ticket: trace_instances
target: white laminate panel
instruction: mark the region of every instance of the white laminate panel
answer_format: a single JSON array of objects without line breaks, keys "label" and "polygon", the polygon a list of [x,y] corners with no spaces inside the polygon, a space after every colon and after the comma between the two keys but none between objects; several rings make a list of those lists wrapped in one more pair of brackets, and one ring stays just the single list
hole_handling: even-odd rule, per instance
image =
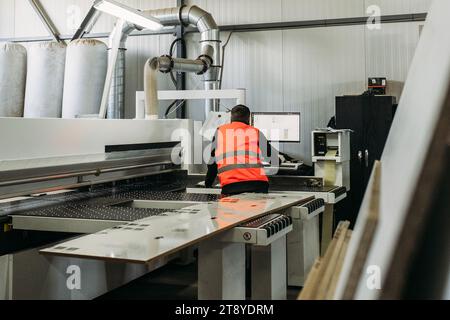
[{"label": "white laminate panel", "polygon": [[[183,209],[184,212],[159,219],[148,218],[124,225],[119,229],[109,229],[60,244],[52,248],[41,250],[43,254],[106,260],[115,260],[139,263],[147,263],[153,260],[167,255],[208,238],[263,215],[281,211],[299,203],[308,197],[282,195],[245,194],[243,195],[226,198],[214,203],[202,204]],[[188,208],[191,212],[185,212]]]}]

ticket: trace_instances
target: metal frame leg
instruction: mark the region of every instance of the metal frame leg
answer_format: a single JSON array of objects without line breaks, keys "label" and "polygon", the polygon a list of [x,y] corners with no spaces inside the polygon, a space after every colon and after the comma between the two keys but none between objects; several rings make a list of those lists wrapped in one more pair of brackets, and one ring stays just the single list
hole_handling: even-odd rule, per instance
[{"label": "metal frame leg", "polygon": [[[167,261],[158,261],[150,265],[140,264],[105,262],[107,261],[59,257],[50,257],[39,254],[40,248],[33,248],[0,257],[0,299],[23,300],[84,300],[93,299],[122,286],[166,264]],[[75,277],[69,269],[72,265],[80,271]],[[79,288],[67,286],[72,280],[79,283]]]},{"label": "metal frame leg", "polygon": [[12,298],[12,255],[3,255],[5,256],[0,256],[0,300],[11,300]]},{"label": "metal frame leg", "polygon": [[284,236],[267,246],[252,246],[252,300],[286,300],[287,296],[287,279],[286,272],[287,268],[286,263],[286,236]]},{"label": "metal frame leg", "polygon": [[302,287],[316,259],[320,254],[319,220],[319,216],[318,215],[309,220],[293,219],[293,231],[287,235],[287,251],[288,273],[288,285],[293,286]]},{"label": "metal frame leg", "polygon": [[241,243],[226,243],[215,240],[203,241],[199,246],[198,257],[198,300],[245,300],[245,244]]},{"label": "metal frame leg", "polygon": [[324,255],[331,241],[333,236],[334,212],[334,206],[331,204],[326,204],[325,206],[325,210],[322,217],[322,227],[321,248],[321,255]]}]

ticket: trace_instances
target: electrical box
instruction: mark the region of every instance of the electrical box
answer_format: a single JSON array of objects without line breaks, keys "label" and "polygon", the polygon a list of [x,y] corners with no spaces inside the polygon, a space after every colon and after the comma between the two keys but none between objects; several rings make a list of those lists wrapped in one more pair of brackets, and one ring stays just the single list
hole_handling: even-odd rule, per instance
[{"label": "electrical box", "polygon": [[332,160],[340,163],[350,161],[350,136],[351,132],[348,130],[317,130],[312,132],[312,148],[313,146],[312,155],[312,160],[315,164],[317,161]]},{"label": "electrical box", "polygon": [[371,92],[376,95],[384,95],[386,94],[387,84],[387,79],[385,78],[369,78],[368,81],[368,88],[369,92]]},{"label": "electrical box", "polygon": [[345,187],[350,191],[350,140],[351,130],[317,130],[312,132],[312,162],[314,163],[315,171],[315,176],[323,178],[325,186],[340,186]]}]

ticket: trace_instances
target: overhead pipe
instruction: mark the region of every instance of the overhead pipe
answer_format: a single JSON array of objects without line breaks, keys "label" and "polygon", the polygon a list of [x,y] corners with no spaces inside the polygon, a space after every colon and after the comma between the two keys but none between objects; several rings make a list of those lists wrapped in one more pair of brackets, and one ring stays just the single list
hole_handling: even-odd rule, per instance
[{"label": "overhead pipe", "polygon": [[[115,28],[122,28],[120,43],[118,49],[114,72],[111,81],[111,85],[109,91],[109,96],[107,105],[106,118],[109,119],[123,119],[125,115],[125,87],[126,49],[126,42],[130,34],[135,30],[143,30],[134,24],[126,23],[123,25],[117,24]],[[117,33],[114,29],[109,38],[108,45],[109,54],[108,58],[110,63],[113,63],[114,45],[114,38]]]},{"label": "overhead pipe", "polygon": [[[125,71],[119,70],[121,64],[124,68],[125,60],[126,41],[130,33],[138,27],[122,19],[118,19],[114,28],[109,37],[108,46],[108,67],[99,113],[99,118],[104,119],[107,115],[118,114],[124,109],[124,99]],[[116,64],[118,60],[120,63]]]},{"label": "overhead pipe", "polygon": [[[159,104],[157,94],[157,76],[158,72],[169,73],[173,70],[181,72],[190,72],[199,75],[205,74],[211,67],[212,63],[212,59],[208,56],[201,56],[196,60],[177,58],[173,58],[164,54],[164,56],[147,59],[144,69],[144,75],[145,109],[146,110],[145,115],[146,119],[158,119],[159,111]],[[211,49],[208,50],[211,54]]]},{"label": "overhead pipe", "polygon": [[[200,43],[201,49],[201,54],[196,60],[175,58],[164,56],[157,58],[155,66],[163,73],[174,71],[183,72],[192,72],[200,75],[204,75],[204,86],[205,90],[216,90],[219,86],[219,75],[221,67],[220,34],[218,26],[210,13],[194,5],[190,6],[185,6],[170,8],[143,11],[147,14],[158,19],[163,26],[190,25],[197,27],[201,35]],[[207,116],[210,111],[219,111],[218,100],[206,100],[205,107],[205,115]],[[146,101],[146,110],[151,110],[147,105],[154,98],[150,98],[150,93],[145,95],[151,100]],[[154,89],[145,87],[146,91],[154,92]],[[148,72],[152,68],[146,68]]]}]

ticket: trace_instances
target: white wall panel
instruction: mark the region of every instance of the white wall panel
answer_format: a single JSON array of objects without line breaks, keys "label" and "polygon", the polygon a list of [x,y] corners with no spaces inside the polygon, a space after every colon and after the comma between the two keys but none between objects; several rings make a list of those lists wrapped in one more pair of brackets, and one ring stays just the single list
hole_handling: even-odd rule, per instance
[{"label": "white wall panel", "polygon": [[[252,110],[257,111],[268,111],[283,108],[282,91],[282,31],[265,32],[234,33],[226,50],[223,84],[223,89],[240,88],[247,88],[247,103]],[[189,114],[196,119],[203,120],[203,103],[199,102],[193,102],[189,104]],[[190,89],[198,89],[204,87],[199,76],[190,74],[188,84]],[[189,56],[194,57],[198,56],[198,36],[194,36],[189,42]],[[227,107],[231,106],[229,101],[223,101],[222,104]],[[228,33],[222,33],[223,42],[228,37]]]},{"label": "white wall panel", "polygon": [[241,33],[234,34],[232,40],[227,48],[225,60],[225,66],[223,82],[223,88],[247,88],[247,104],[255,111],[269,111],[282,108],[283,104],[282,89],[283,81],[282,74],[283,70],[282,41],[282,31],[272,31],[270,32],[263,32]]},{"label": "white wall panel", "polygon": [[311,160],[311,140],[310,135],[312,130],[326,127],[329,120],[335,113],[335,96],[350,94],[359,94],[363,92],[365,87],[364,26],[353,26],[329,29],[325,28],[284,31],[284,45],[283,50],[284,54],[283,85],[284,106],[283,111],[288,112],[301,112],[302,116],[301,132],[302,136],[302,144],[286,144],[284,151],[301,158],[309,164]]},{"label": "white wall panel", "polygon": [[276,22],[280,21],[282,17],[281,6],[282,0],[248,0],[244,1],[240,0],[208,0],[211,1],[218,1],[220,4],[220,13],[219,15],[220,19],[219,24],[239,24],[265,22]]},{"label": "white wall panel", "polygon": [[364,16],[364,0],[290,0],[283,0],[283,21],[309,20],[342,18]]},{"label": "white wall panel", "polygon": [[15,12],[14,37],[23,37],[44,36],[48,35],[48,33],[41,21],[27,0],[14,0],[15,7],[14,8]]},{"label": "white wall panel", "polygon": [[389,80],[388,93],[394,95],[399,99],[402,91],[404,82],[407,77],[408,71],[418,43],[419,37],[419,27],[420,23],[400,23],[398,24],[384,24],[380,30],[369,30],[365,29],[366,55],[366,65],[368,77],[385,77]]},{"label": "white wall panel", "polygon": [[428,12],[433,0],[364,0],[366,8],[372,5],[376,5],[380,7],[381,11],[381,15],[407,14],[414,13],[421,13]]},{"label": "white wall panel", "polygon": [[[74,33],[75,31],[81,23],[81,22],[88,11],[92,3],[91,1],[73,0],[41,0],[41,2],[48,15],[55,25],[60,34],[66,35]],[[48,32],[45,32],[45,35],[48,35]],[[28,7],[30,5],[27,3]],[[36,15],[36,13],[32,12]]]},{"label": "white wall panel", "polygon": [[219,25],[221,25],[255,23],[272,22],[279,22],[282,18],[282,0],[204,0],[190,0],[186,2],[192,5],[196,5],[210,12],[215,17],[216,21]]},{"label": "white wall panel", "polygon": [[143,10],[152,9],[164,8],[171,7],[175,7],[178,1],[174,0],[137,0],[138,2],[138,7]]},{"label": "white wall panel", "polygon": [[14,12],[14,0],[1,0],[0,3],[0,38],[5,38],[14,37],[14,23],[15,17]]},{"label": "white wall panel", "polygon": [[188,0],[187,3],[197,5],[209,11],[217,18],[217,22],[222,25],[231,24],[266,22],[303,20],[329,19],[353,17],[358,17],[366,15],[367,8],[371,5],[378,5],[381,9],[383,15],[414,13],[420,13],[427,12],[433,0]]}]

